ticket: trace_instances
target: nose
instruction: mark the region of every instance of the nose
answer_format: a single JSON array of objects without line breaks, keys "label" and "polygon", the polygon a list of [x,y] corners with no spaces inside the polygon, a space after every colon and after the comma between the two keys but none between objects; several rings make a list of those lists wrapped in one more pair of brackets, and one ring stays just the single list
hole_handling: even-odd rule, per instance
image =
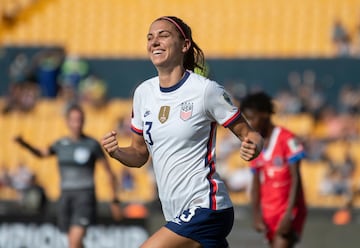
[{"label": "nose", "polygon": [[154,38],[149,41],[149,46],[151,47],[155,47],[159,45],[159,41],[158,37],[152,37]]}]

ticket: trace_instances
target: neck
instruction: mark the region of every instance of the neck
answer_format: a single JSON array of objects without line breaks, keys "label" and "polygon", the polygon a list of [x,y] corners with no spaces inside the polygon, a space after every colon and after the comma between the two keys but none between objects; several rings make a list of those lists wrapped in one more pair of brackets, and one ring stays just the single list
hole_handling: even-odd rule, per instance
[{"label": "neck", "polygon": [[184,68],[179,66],[171,69],[158,69],[158,73],[160,84],[161,87],[165,87],[166,88],[171,87],[178,83],[182,78],[184,76],[185,70]]},{"label": "neck", "polygon": [[263,135],[264,139],[264,146],[267,147],[271,136],[274,129],[274,126],[271,122],[267,129],[264,133]]},{"label": "neck", "polygon": [[83,134],[82,133],[76,134],[72,134],[74,133],[70,134],[70,138],[75,141],[79,140],[81,136],[82,138]]}]

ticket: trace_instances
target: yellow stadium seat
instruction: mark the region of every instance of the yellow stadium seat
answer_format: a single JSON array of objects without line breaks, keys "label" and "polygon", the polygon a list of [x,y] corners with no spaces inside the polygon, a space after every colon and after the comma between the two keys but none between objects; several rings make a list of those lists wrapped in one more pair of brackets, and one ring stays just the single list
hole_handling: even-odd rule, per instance
[{"label": "yellow stadium seat", "polygon": [[[350,30],[355,30],[357,23],[360,0],[335,0],[331,1],[315,0],[307,0],[292,2],[281,0],[226,0],[222,1],[214,0],[173,0],[165,5],[162,0],[140,1],[111,0],[107,1],[89,0],[58,0],[56,1],[40,1],[24,9],[16,25],[10,28],[4,24],[3,41],[12,44],[64,44],[70,53],[86,56],[111,57],[146,57],[145,49],[146,35],[149,24],[157,17],[164,15],[176,15],[184,19],[193,29],[195,39],[205,51],[208,57],[270,56],[332,56],[334,51],[331,40],[331,31],[334,19],[339,17]],[[24,0],[17,0],[16,4],[21,4]],[[12,1],[6,1],[9,5]]]},{"label": "yellow stadium seat", "polygon": [[[48,147],[54,141],[68,133],[64,118],[64,103],[54,100],[41,100],[32,112],[28,113],[10,113],[6,115],[0,115],[0,129],[5,131],[2,135],[2,140],[8,145],[4,145],[0,151],[0,162],[10,170],[15,169],[19,162],[25,163],[35,174],[39,184],[43,186],[48,197],[54,200],[58,198],[60,193],[59,184],[60,180],[58,170],[56,158],[54,157],[43,159],[36,158],[29,152],[22,148],[14,142],[14,138],[18,135],[22,135],[24,139],[40,148]],[[85,132],[99,140],[107,132],[116,128],[119,117],[131,117],[131,100],[114,100],[103,108],[97,110],[93,109],[88,106],[84,106],[84,110],[86,115]],[[131,194],[121,196],[126,201],[148,202],[154,199],[154,189],[148,185],[153,185],[152,179],[148,171],[148,165],[140,169],[135,169],[134,173],[136,181],[136,186],[134,190]],[[101,167],[97,166],[95,178],[97,182],[97,195],[99,200],[108,200],[111,194],[110,189],[107,183],[102,183],[107,181],[107,175]],[[114,171],[119,171],[122,165],[114,160],[110,159],[109,160]],[[8,198],[14,196],[8,191],[0,191],[0,197]],[[123,136],[119,139],[119,143],[123,145],[129,144],[129,138]]]}]

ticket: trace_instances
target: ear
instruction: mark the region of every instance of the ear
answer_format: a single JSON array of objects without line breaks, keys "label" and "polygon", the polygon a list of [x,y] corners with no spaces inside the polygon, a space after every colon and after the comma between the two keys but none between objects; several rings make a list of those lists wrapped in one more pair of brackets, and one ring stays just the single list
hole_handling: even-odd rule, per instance
[{"label": "ear", "polygon": [[182,50],[182,52],[186,53],[190,48],[191,46],[191,41],[189,39],[185,39]]}]

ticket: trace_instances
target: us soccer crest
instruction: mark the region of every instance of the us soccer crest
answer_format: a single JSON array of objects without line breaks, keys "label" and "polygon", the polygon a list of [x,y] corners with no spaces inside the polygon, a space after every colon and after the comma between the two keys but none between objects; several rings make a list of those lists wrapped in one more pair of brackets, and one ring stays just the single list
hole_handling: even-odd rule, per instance
[{"label": "us soccer crest", "polygon": [[170,106],[161,106],[158,116],[158,118],[160,122],[160,123],[164,124],[162,123],[166,122],[169,116],[170,108]]},{"label": "us soccer crest", "polygon": [[224,99],[228,104],[233,106],[233,104],[230,97],[227,92],[224,91],[223,96]]},{"label": "us soccer crest", "polygon": [[191,102],[185,102],[181,103],[181,105],[180,118],[185,121],[191,118],[193,110],[193,103]]}]

